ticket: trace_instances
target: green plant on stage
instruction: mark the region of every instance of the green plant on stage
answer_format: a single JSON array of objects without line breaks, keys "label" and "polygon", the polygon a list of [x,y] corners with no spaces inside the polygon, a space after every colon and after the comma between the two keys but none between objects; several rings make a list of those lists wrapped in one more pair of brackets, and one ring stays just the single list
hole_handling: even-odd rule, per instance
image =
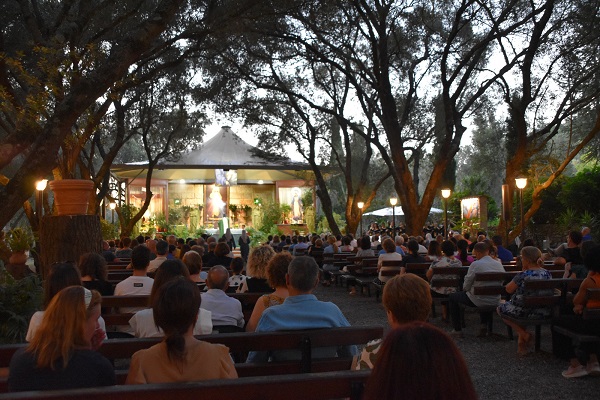
[{"label": "green plant on stage", "polygon": [[252,208],[250,205],[242,205],[241,207],[243,211],[246,216],[247,217],[251,216]]},{"label": "green plant on stage", "polygon": [[288,204],[280,204],[280,208],[281,220],[284,224],[284,221],[288,220],[290,214],[292,210],[291,206]]},{"label": "green plant on stage", "polygon": [[173,227],[172,233],[179,238],[188,238],[190,235],[190,233],[187,226],[183,225],[181,225],[179,226]]},{"label": "green plant on stage", "polygon": [[15,280],[9,272],[4,267],[0,267],[0,343],[20,343],[24,342],[30,319],[34,312],[38,311],[41,307],[42,303],[43,292],[40,278],[36,275],[31,275],[19,280]]},{"label": "green plant on stage", "polygon": [[312,207],[313,205],[313,191],[314,190],[311,189],[307,190],[302,194],[301,199],[303,207],[303,211],[306,212],[308,207]]},{"label": "green plant on stage", "polygon": [[196,229],[195,233],[195,237],[199,237],[204,234],[206,233],[206,229],[204,227],[200,227]]},{"label": "green plant on stage", "polygon": [[166,220],[165,214],[163,213],[158,213],[155,218],[155,223],[157,227],[159,232],[167,232],[169,229],[169,225]]}]

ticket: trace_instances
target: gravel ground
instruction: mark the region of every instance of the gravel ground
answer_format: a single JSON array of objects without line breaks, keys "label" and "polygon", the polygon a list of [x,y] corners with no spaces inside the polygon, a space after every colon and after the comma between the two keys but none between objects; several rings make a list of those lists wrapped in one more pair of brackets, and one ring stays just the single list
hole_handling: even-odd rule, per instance
[{"label": "gravel ground", "polygon": [[[598,399],[600,392],[600,378],[590,377],[568,380],[561,376],[561,371],[567,368],[566,362],[556,359],[551,352],[551,334],[548,326],[542,327],[542,338],[541,351],[524,357],[517,356],[516,351],[517,347],[516,340],[511,341],[507,338],[506,327],[498,317],[494,316],[494,329],[495,335],[484,338],[476,338],[479,326],[479,317],[477,313],[468,311],[465,317],[467,326],[464,330],[464,337],[456,340],[469,368],[477,392],[482,400],[492,399],[504,400],[513,398],[538,400],[571,399]],[[362,296],[350,296],[345,288],[338,286],[325,287],[319,286],[315,293],[320,300],[331,301],[337,304],[353,326],[370,325],[388,326],[384,310],[380,302],[376,302],[374,297]],[[439,318],[440,310],[437,318],[433,318],[430,322],[446,331],[452,329]]]}]

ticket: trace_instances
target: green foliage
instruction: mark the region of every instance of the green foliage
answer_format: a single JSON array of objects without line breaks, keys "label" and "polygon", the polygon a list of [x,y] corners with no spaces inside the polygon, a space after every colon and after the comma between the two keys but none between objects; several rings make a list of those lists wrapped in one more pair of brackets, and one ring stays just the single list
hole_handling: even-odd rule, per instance
[{"label": "green foliage", "polygon": [[190,237],[190,233],[188,227],[184,225],[180,225],[174,227],[171,233],[175,235],[180,238],[186,238]]},{"label": "green foliage", "polygon": [[12,252],[21,252],[30,250],[33,246],[35,240],[32,232],[27,228],[17,227],[10,230],[7,235],[6,243]]},{"label": "green foliage", "polygon": [[600,214],[600,187],[600,166],[596,166],[590,169],[586,169],[567,179],[564,185],[558,195],[560,201],[563,206],[573,208],[576,212],[580,214],[587,211],[594,215]]},{"label": "green foliage", "polygon": [[115,238],[118,237],[118,230],[116,225],[111,223],[102,217],[100,220],[101,226],[102,238],[105,240],[110,240]]},{"label": "green foliage", "polygon": [[127,225],[132,218],[138,213],[139,209],[139,208],[129,204],[125,204],[120,207],[120,213],[124,220],[125,225]]},{"label": "green foliage", "polygon": [[266,202],[263,206],[263,214],[262,225],[259,229],[264,232],[268,232],[281,221],[281,217],[282,213],[281,208],[279,204],[274,202]]},{"label": "green foliage", "polygon": [[[330,233],[331,231],[329,224],[325,216],[322,216],[318,222],[317,227],[317,233]],[[341,227],[345,226],[345,219],[340,215],[334,212],[333,215],[335,221],[336,221],[337,225]]]},{"label": "green foliage", "polygon": [[302,204],[305,212],[308,207],[312,207],[313,205],[313,191],[314,190],[310,189],[305,191],[301,198]]},{"label": "green foliage", "polygon": [[199,237],[204,234],[206,233],[206,229],[203,227],[199,227],[195,232],[195,237]]},{"label": "green foliage", "polygon": [[157,226],[159,231],[164,232],[168,231],[169,230],[169,226],[166,220],[164,213],[158,213],[155,218],[155,222]]},{"label": "green foliage", "polygon": [[182,224],[182,214],[180,208],[170,207],[169,208],[168,212],[169,218],[169,223],[172,225],[178,225]]},{"label": "green foliage", "polygon": [[37,275],[31,275],[19,280],[15,280],[9,272],[4,267],[0,267],[0,343],[20,343],[24,342],[30,319],[34,312],[40,309],[42,304],[42,296],[43,292],[41,282]]},{"label": "green foliage", "polygon": [[249,226],[246,230],[251,239],[250,244],[251,247],[255,247],[260,245],[265,242],[266,242],[268,234],[267,233]]},{"label": "green foliage", "polygon": [[573,208],[568,208],[562,212],[559,216],[556,221],[562,231],[567,232],[571,230],[576,230],[580,229],[579,227],[580,223],[580,219],[577,212]]}]

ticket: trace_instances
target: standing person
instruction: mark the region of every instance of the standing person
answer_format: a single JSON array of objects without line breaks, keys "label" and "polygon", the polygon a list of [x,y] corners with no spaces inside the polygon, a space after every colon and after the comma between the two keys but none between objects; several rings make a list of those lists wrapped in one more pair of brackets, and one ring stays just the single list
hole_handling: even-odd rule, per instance
[{"label": "standing person", "polygon": [[[490,245],[484,242],[475,244],[473,252],[477,259],[469,267],[467,274],[464,279],[463,287],[463,291],[449,294],[449,306],[454,332],[462,332],[462,324],[460,312],[460,303],[470,307],[475,307],[498,306],[500,299],[500,295],[474,295],[474,287],[479,286],[490,286],[498,285],[498,282],[492,281],[475,282],[475,274],[482,272],[506,272],[501,262],[489,256]],[[488,324],[493,316],[492,312],[480,312],[480,331],[477,337],[483,337],[488,335]]]},{"label": "standing person", "polygon": [[236,249],[236,245],[235,240],[230,228],[228,227],[225,232],[225,234],[226,242],[231,250],[232,250]]},{"label": "standing person", "polygon": [[245,262],[247,262],[250,249],[250,238],[247,234],[246,230],[242,229],[241,235],[239,239],[238,238],[238,243],[240,247],[240,253]]},{"label": "standing person", "polygon": [[379,358],[367,382],[363,399],[368,400],[391,399],[448,400],[477,400],[477,396],[464,359],[453,340],[441,330],[424,322],[412,322],[395,329],[387,335],[381,348]]},{"label": "standing person", "polygon": [[100,315],[101,295],[96,291],[90,291],[80,286],[69,286],[59,292],[51,301],[44,315],[42,322],[28,346],[17,351],[11,359],[9,370],[8,385],[9,391],[35,391],[81,388],[116,385],[116,381],[113,367],[110,362],[99,353],[93,350],[95,338],[100,329],[98,321]]},{"label": "standing person", "polygon": [[133,354],[126,383],[134,384],[180,382],[216,379],[237,378],[237,373],[227,347],[219,344],[212,344],[194,339],[194,327],[197,323],[198,314],[201,304],[201,297],[196,285],[187,279],[173,279],[161,286],[152,303],[152,310],[155,322],[165,335],[164,340],[148,349],[141,350]]},{"label": "standing person", "polygon": [[[308,256],[300,256],[293,259],[289,265],[286,279],[289,295],[281,305],[267,308],[263,313],[256,328],[256,332],[268,332],[284,330],[292,330],[341,327],[350,326],[350,324],[336,305],[330,302],[319,301],[312,293],[319,282],[319,269],[315,260]],[[247,362],[265,362],[270,359],[274,360],[299,359],[299,351],[287,352],[258,352],[254,351],[249,353]],[[340,349],[330,348],[313,349],[314,353],[319,353],[318,357],[333,357],[337,352],[337,356],[348,356],[357,355],[356,346],[344,346]]]},{"label": "standing person", "polygon": [[[507,293],[512,294],[510,301],[505,302],[498,307],[498,314],[502,317],[506,315],[519,318],[541,318],[550,316],[550,310],[547,308],[539,308],[529,309],[524,307],[523,298],[525,294],[525,280],[547,280],[552,279],[552,275],[548,271],[543,268],[543,263],[540,250],[532,246],[527,246],[522,248],[521,253],[521,258],[523,271],[515,276],[510,283],[507,284],[505,289]],[[528,333],[526,329],[516,323],[503,318],[504,323],[517,331],[518,335],[518,355],[524,355],[528,353],[534,338],[532,334]],[[548,295],[547,289],[537,294],[541,296]]]}]

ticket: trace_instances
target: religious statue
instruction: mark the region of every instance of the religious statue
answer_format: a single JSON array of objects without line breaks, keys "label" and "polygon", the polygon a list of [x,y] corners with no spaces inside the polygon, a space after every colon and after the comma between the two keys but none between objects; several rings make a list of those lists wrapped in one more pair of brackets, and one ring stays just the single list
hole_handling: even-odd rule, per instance
[{"label": "religious statue", "polygon": [[293,195],[294,193],[293,198],[290,205],[291,205],[292,213],[292,222],[295,223],[299,223],[302,221],[303,217],[302,201],[299,196],[299,190],[294,190]]}]

